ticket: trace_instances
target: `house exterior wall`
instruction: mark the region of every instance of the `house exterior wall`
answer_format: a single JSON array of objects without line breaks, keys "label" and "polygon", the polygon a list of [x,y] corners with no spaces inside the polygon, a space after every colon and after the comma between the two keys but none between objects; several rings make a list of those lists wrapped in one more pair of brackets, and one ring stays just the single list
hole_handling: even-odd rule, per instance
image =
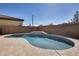
[{"label": "house exterior wall", "polygon": [[24,22],[20,21],[16,21],[3,19],[0,19],[0,25],[5,26],[3,25],[14,26],[22,26],[22,23]]}]

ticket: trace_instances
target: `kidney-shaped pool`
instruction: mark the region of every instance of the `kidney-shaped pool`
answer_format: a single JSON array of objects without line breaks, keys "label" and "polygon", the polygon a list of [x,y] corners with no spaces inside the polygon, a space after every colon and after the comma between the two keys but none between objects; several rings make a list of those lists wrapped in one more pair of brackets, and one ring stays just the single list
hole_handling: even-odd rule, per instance
[{"label": "kidney-shaped pool", "polygon": [[55,36],[48,34],[42,33],[40,33],[36,32],[38,33],[34,32],[36,33],[32,32],[34,33],[24,34],[13,34],[9,36],[6,37],[11,38],[19,38],[17,37],[25,38],[25,40],[27,40],[31,45],[42,48],[47,49],[60,50],[71,48],[74,46],[74,42],[66,38],[61,37],[57,36],[53,35]]}]

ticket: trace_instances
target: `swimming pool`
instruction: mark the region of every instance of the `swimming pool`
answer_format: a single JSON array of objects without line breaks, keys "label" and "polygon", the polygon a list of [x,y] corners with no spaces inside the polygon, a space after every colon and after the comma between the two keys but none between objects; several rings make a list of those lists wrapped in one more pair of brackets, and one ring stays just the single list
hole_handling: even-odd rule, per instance
[{"label": "swimming pool", "polygon": [[9,36],[6,37],[9,38],[16,38],[20,37],[25,39],[26,40],[32,45],[36,47],[47,49],[60,50],[66,49],[70,48],[74,46],[74,42],[68,39],[54,35],[43,33],[45,32],[30,32],[32,33],[24,34],[13,34]]}]

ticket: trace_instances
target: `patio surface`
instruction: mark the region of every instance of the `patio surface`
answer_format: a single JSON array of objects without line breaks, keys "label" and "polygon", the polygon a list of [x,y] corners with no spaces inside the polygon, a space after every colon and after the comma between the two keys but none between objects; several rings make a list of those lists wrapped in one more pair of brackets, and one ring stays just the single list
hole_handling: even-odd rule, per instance
[{"label": "patio surface", "polygon": [[4,36],[0,36],[0,55],[3,56],[79,56],[79,40],[73,39],[72,40],[75,44],[75,46],[71,48],[63,50],[56,50],[44,49],[33,46],[27,41],[26,40],[22,38],[17,38],[19,39],[15,38],[4,38]]}]

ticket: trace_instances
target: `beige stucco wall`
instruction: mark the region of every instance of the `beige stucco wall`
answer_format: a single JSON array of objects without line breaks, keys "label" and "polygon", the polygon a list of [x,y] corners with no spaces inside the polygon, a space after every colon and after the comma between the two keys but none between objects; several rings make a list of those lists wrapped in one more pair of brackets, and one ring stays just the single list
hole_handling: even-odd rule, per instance
[{"label": "beige stucco wall", "polygon": [[14,26],[18,26],[22,25],[23,22],[21,21],[16,21],[10,20],[0,19],[0,25],[5,25]]}]

